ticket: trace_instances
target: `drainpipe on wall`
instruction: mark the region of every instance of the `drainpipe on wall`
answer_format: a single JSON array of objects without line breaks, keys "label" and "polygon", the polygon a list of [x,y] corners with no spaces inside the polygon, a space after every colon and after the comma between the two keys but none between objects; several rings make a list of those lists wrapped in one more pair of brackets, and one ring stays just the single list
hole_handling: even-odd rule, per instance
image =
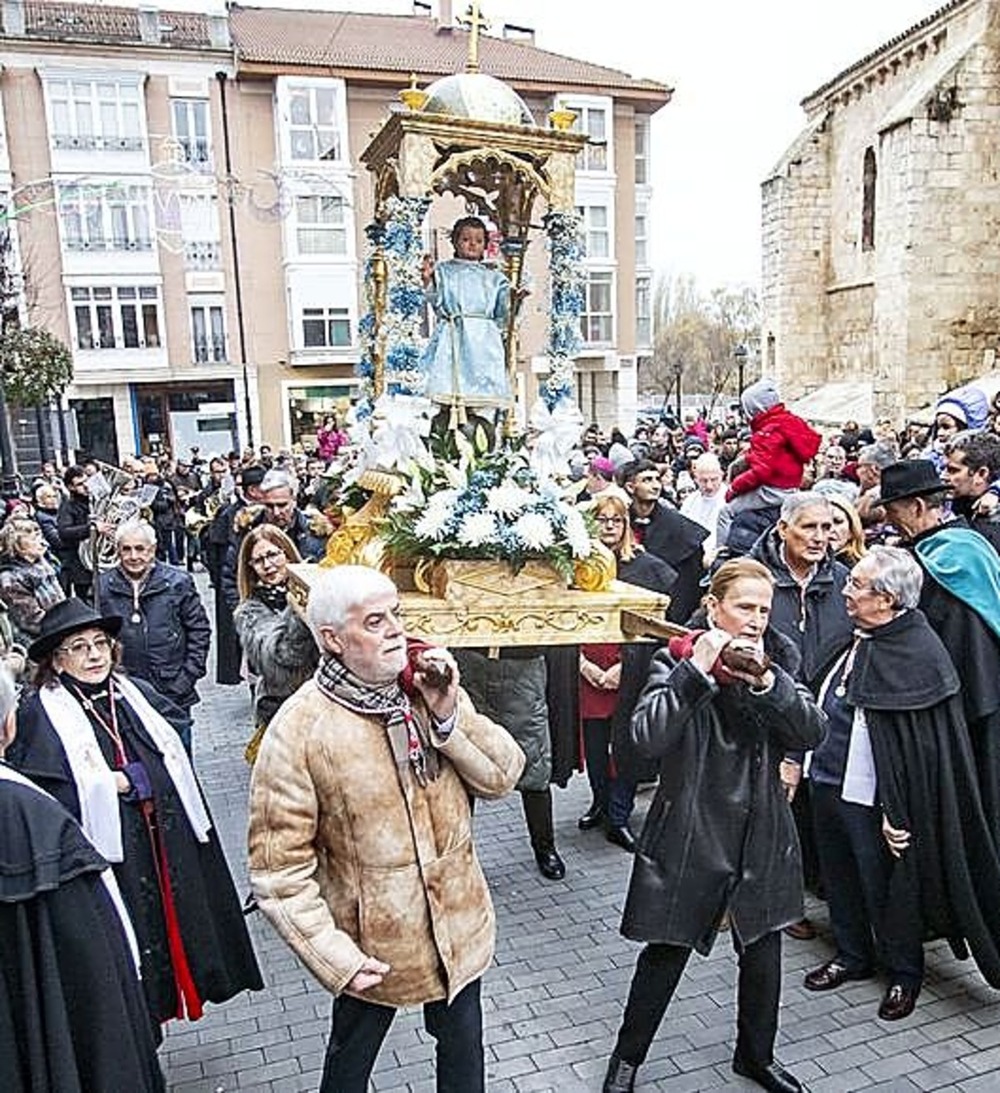
[{"label": "drainpipe on wall", "polygon": [[[248,369],[239,254],[235,206],[231,187],[227,199],[230,239],[232,252],[233,272],[237,319],[237,329],[242,376],[248,446],[254,447],[254,438]],[[227,83],[227,75],[223,70],[216,73],[220,91],[223,137],[224,162],[227,182],[232,181],[232,167],[226,87]]]}]

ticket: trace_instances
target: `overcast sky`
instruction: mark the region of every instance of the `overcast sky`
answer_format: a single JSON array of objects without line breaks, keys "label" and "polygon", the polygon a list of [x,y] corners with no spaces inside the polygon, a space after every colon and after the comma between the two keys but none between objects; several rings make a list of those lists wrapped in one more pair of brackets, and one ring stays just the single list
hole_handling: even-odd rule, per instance
[{"label": "overcast sky", "polygon": [[[758,284],[760,268],[760,182],[804,125],[800,100],[856,61],[941,7],[944,0],[730,0],[485,0],[481,8],[497,33],[505,22],[535,27],[537,46],[663,82],[676,89],[672,100],[653,120],[653,259],[661,274],[693,274],[704,291],[723,284]],[[258,6],[389,11],[400,15],[412,11],[412,0],[287,0]],[[163,8],[205,10],[219,0],[163,0]],[[455,14],[464,13],[468,0],[452,0]]]}]

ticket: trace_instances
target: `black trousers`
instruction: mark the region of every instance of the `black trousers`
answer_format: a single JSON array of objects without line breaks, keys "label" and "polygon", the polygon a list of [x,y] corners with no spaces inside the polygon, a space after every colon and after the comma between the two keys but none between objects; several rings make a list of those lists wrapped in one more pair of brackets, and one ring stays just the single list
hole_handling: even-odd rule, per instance
[{"label": "black trousers", "polygon": [[[776,930],[740,950],[734,935],[739,964],[737,988],[737,1036],[735,1056],[749,1066],[765,1066],[773,1062],[773,1051],[777,1030],[781,980],[781,934]],[[638,1066],[643,1062],[681,977],[692,950],[681,946],[654,943],[646,946],[639,955],[614,1053],[628,1064]]]},{"label": "black trousers", "polygon": [[842,801],[840,787],[816,782],[812,786],[812,803],[819,856],[830,912],[830,920],[837,948],[837,959],[854,973],[869,972],[880,959],[893,982],[910,989],[919,989],[924,976],[924,960],[919,915],[912,916],[913,930],[907,934],[888,934],[881,928],[893,861],[881,831],[882,813],[880,808]]},{"label": "black trousers", "polygon": [[[482,1093],[485,1089],[485,1072],[479,979],[464,987],[449,1006],[444,1000],[427,1003],[423,1006],[425,1030],[436,1040],[437,1093]],[[380,1048],[396,1014],[396,1008],[367,1002],[353,996],[341,995],[334,999],[331,1031],[319,1093],[368,1093],[370,1076]]]}]

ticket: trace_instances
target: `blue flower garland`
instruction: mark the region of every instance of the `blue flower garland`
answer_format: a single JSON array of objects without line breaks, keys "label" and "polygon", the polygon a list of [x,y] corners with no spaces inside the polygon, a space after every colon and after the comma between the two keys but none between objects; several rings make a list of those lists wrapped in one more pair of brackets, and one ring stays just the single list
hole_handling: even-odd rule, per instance
[{"label": "blue flower garland", "polygon": [[580,216],[574,212],[549,212],[543,220],[548,238],[550,277],[550,303],[547,352],[550,360],[549,376],[541,385],[540,395],[550,411],[562,401],[572,399],[574,369],[573,360],[580,346],[580,317],[584,309],[585,295],[584,251]]},{"label": "blue flower garland", "polygon": [[[425,379],[419,366],[423,350],[420,326],[424,295],[421,273],[423,246],[421,228],[431,201],[425,197],[408,198],[389,197],[383,205],[384,219],[369,223],[365,230],[368,246],[365,263],[365,288],[367,309],[359,324],[360,355],[357,374],[361,382],[361,415],[366,416],[374,400],[374,377],[375,337],[381,338],[385,364],[385,388],[387,394],[423,395]],[[386,308],[380,329],[376,330],[374,307],[375,282],[372,273],[373,260],[380,248],[386,265],[387,283]]]}]

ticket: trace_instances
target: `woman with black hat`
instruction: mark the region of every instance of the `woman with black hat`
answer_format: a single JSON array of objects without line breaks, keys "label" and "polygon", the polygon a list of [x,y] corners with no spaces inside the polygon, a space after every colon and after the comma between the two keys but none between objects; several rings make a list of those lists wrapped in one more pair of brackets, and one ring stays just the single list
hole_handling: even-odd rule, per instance
[{"label": "woman with black hat", "polygon": [[171,712],[170,703],[144,682],[129,680],[116,670],[120,617],[99,615],[78,599],[69,599],[51,608],[43,618],[40,634],[28,650],[37,665],[36,688],[19,710],[17,735],[7,760],[54,796],[77,818],[90,841],[112,865],[138,939],[142,979],[151,1012],[157,1020],[201,1017],[205,1001],[222,1002],[245,989],[261,989],[262,982],[229,870],[189,760],[177,734],[163,715]]}]

